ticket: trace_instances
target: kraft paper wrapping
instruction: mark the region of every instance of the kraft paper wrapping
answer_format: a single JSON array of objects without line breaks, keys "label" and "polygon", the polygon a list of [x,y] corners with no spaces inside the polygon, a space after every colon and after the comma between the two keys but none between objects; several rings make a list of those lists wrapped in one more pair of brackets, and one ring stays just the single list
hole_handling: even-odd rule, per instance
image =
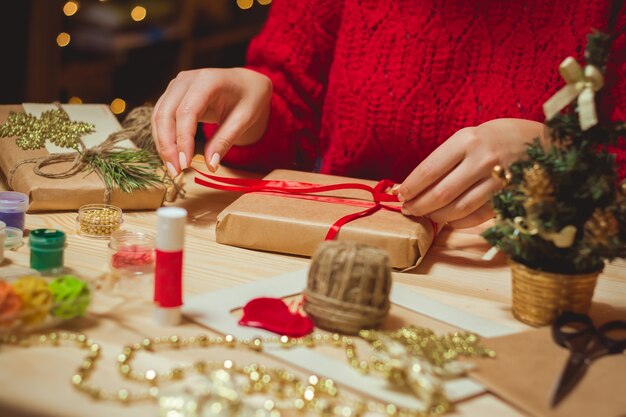
[{"label": "kraft paper wrapping", "polygon": [[[343,216],[364,210],[362,207],[299,199],[280,195],[270,195],[258,193],[249,193],[243,195],[220,213],[217,218],[216,238],[219,243],[245,248],[298,255],[311,256],[325,237],[330,227]],[[434,234],[433,226],[429,220],[422,218],[409,218],[399,213],[382,209],[372,215],[349,222],[342,227],[337,236],[338,240],[355,241],[379,247],[388,251],[392,268],[401,269],[413,268],[420,262],[432,243]],[[287,170],[275,170],[264,179],[297,181],[320,184],[333,184],[355,182],[373,186],[377,183],[372,181]],[[341,190],[317,194],[366,201],[372,201],[369,193],[357,190]]]},{"label": "kraft paper wrapping", "polygon": [[496,360],[473,359],[478,365],[470,376],[487,386],[488,390],[523,410],[537,417],[626,417],[626,355],[622,354],[606,356],[594,361],[577,386],[553,410],[550,406],[550,401],[553,390],[569,356],[569,351],[553,342],[550,327],[486,340],[485,344],[496,351]]},{"label": "kraft paper wrapping", "polygon": [[[62,179],[55,179],[39,176],[33,172],[33,164],[23,164],[18,168],[13,176],[11,184],[13,190],[29,195],[30,203],[28,212],[45,211],[74,210],[85,204],[103,203],[105,189],[101,179],[96,173],[79,172],[74,177]],[[127,194],[117,189],[113,190],[110,203],[124,209],[154,209],[160,207],[165,196],[165,187],[159,186]],[[0,138],[0,167],[6,178],[13,167],[23,160],[49,155],[46,149],[31,150],[23,150],[18,147],[13,138]],[[23,112],[23,107],[19,105],[1,105],[0,110],[0,124],[5,123],[10,111]],[[58,163],[44,168],[46,172],[61,172],[66,171],[72,163]]]}]

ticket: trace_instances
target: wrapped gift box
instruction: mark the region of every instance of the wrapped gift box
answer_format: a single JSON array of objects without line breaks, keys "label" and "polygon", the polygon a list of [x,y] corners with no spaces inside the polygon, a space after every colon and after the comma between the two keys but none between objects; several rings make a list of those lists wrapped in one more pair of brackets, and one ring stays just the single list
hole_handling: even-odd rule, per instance
[{"label": "wrapped gift box", "polygon": [[[74,210],[85,204],[103,202],[105,190],[102,180],[95,172],[82,171],[70,178],[56,179],[39,176],[34,172],[32,163],[26,163],[19,166],[11,176],[10,187],[29,196],[30,202],[29,211]],[[122,128],[118,121],[105,105],[62,105],[72,120],[95,124],[96,128],[95,132],[82,138],[88,148],[104,141],[109,134]],[[14,138],[0,138],[0,168],[6,177],[23,160],[42,157],[55,152],[67,152],[72,150],[55,148],[52,144],[43,149],[31,150],[23,150],[16,145]],[[116,188],[113,190],[110,203],[125,209],[154,209],[161,206],[166,192],[165,186],[157,186],[127,194]],[[22,112],[26,109],[28,113],[35,114],[55,106],[34,104],[0,106],[0,124],[5,122],[10,112]],[[72,163],[62,162],[45,167],[45,171],[55,173],[67,171]],[[133,147],[132,143],[129,141],[122,146]]]},{"label": "wrapped gift box", "polygon": [[[253,192],[244,194],[218,215],[216,229],[216,238],[219,243],[246,248],[299,255],[311,256],[325,237],[330,227],[339,219],[346,215],[364,210],[364,208],[351,205],[295,198],[285,195]],[[388,252],[392,267],[399,269],[406,269],[416,266],[420,262],[432,243],[436,234],[436,226],[427,219],[403,216],[400,212],[381,209],[372,215],[354,220],[344,225],[335,239],[354,241],[380,247]],[[286,170],[277,170],[266,176],[266,180],[287,180],[319,184],[360,183],[374,186],[377,182],[371,181]],[[360,190],[341,190],[315,194],[356,201],[371,201],[371,194]]]}]

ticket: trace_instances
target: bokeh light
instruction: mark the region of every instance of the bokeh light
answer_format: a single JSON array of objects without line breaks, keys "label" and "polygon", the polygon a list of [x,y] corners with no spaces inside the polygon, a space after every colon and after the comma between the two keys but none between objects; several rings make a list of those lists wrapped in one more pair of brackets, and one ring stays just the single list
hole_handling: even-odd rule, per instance
[{"label": "bokeh light", "polygon": [[141,6],[136,6],[132,9],[131,13],[131,17],[134,21],[138,22],[144,20],[147,14],[147,10],[145,7]]},{"label": "bokeh light", "polygon": [[245,10],[251,8],[254,0],[237,0],[237,3],[238,7]]},{"label": "bokeh light", "polygon": [[71,38],[69,34],[65,32],[60,32],[62,33],[59,33],[56,39],[57,45],[60,47],[65,47],[70,44]]},{"label": "bokeh light", "polygon": [[110,104],[110,108],[113,113],[117,115],[120,114],[124,112],[126,108],[126,103],[123,99],[119,98],[115,98]]},{"label": "bokeh light", "polygon": [[76,1],[67,1],[63,7],[63,12],[67,17],[72,16],[78,11],[79,7],[79,3]]},{"label": "bokeh light", "polygon": [[83,101],[80,97],[72,96],[74,97],[70,97],[68,101],[69,104],[82,104],[83,102]]},{"label": "bokeh light", "polygon": [[272,0],[257,0],[257,2],[261,5],[267,5],[271,4]]}]

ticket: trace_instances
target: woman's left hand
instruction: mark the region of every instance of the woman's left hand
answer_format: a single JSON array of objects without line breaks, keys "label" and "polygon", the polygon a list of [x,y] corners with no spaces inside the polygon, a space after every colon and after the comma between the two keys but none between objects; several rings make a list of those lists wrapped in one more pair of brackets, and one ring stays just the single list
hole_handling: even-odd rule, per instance
[{"label": "woman's left hand", "polygon": [[526,154],[527,147],[535,138],[543,136],[544,128],[543,123],[520,119],[495,119],[475,127],[464,128],[458,131],[420,163],[397,189],[399,199],[403,202],[403,213],[418,216],[427,216],[432,220],[439,223],[446,223],[456,228],[472,227],[492,218],[494,213],[490,203],[492,194],[503,186],[501,181],[492,176],[493,166],[500,165],[505,167]]}]

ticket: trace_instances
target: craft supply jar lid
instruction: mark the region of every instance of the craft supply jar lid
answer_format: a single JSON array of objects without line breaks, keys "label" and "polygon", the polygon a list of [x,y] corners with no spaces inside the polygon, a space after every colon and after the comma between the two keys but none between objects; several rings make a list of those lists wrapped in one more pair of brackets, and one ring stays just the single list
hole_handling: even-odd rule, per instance
[{"label": "craft supply jar lid", "polygon": [[22,231],[24,229],[25,219],[25,213],[29,205],[29,197],[23,193],[11,191],[7,191],[3,192],[0,192],[0,220],[4,222],[8,226],[18,228]]},{"label": "craft supply jar lid", "polygon": [[89,204],[81,207],[78,212],[77,221],[78,231],[80,235],[89,237],[100,238],[108,238],[114,232],[119,229],[123,221],[123,216],[122,209],[116,206],[107,204]]},{"label": "craft supply jar lid", "polygon": [[25,212],[28,208],[29,203],[29,199],[27,195],[19,192],[11,191],[4,191],[0,193],[0,211]]},{"label": "craft supply jar lid", "polygon": [[66,237],[65,233],[63,231],[54,229],[37,229],[30,232],[29,237],[29,242],[30,246],[39,249],[48,249],[53,250],[63,248],[65,247]]}]

